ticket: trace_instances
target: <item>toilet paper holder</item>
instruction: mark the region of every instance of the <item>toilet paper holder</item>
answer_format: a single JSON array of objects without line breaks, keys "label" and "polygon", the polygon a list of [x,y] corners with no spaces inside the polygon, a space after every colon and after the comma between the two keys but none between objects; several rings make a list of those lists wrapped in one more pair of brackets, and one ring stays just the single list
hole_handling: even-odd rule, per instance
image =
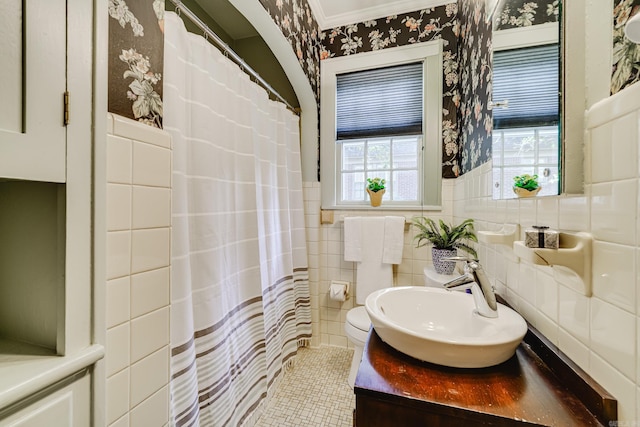
[{"label": "toilet paper holder", "polygon": [[330,284],[329,295],[329,299],[337,301],[345,301],[349,298],[350,282],[346,281],[332,280]]}]

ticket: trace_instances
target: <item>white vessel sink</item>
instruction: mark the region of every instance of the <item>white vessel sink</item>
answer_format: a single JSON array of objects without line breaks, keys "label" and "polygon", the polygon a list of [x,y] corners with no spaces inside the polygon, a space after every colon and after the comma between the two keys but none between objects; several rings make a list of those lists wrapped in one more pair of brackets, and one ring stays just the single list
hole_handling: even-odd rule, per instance
[{"label": "white vessel sink", "polygon": [[502,304],[498,304],[498,318],[486,318],[476,314],[473,298],[470,294],[442,289],[410,286],[389,288],[374,292],[366,299],[365,306],[375,330],[382,340],[399,351],[420,360],[450,367],[467,368],[480,368],[500,364],[511,357],[527,331],[526,322],[519,314]]}]

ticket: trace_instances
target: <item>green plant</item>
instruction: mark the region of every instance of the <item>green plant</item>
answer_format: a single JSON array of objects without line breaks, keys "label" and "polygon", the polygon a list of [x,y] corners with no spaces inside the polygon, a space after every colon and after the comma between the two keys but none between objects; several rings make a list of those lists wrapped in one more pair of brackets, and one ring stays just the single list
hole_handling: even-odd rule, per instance
[{"label": "green plant", "polygon": [[470,254],[477,259],[477,253],[474,248],[464,241],[466,240],[476,242],[478,241],[474,231],[474,223],[473,219],[467,219],[461,223],[455,226],[446,224],[443,220],[439,220],[439,227],[433,219],[424,217],[414,217],[411,224],[419,230],[414,237],[414,241],[418,240],[416,247],[420,247],[431,243],[436,249],[459,249]]},{"label": "green plant", "polygon": [[385,187],[386,180],[382,178],[377,177],[375,178],[367,178],[368,185],[368,189],[374,192],[377,192],[386,188]]},{"label": "green plant", "polygon": [[522,174],[514,177],[514,187],[522,188],[526,190],[531,191],[536,190],[539,186],[537,179],[539,179],[537,175]]}]

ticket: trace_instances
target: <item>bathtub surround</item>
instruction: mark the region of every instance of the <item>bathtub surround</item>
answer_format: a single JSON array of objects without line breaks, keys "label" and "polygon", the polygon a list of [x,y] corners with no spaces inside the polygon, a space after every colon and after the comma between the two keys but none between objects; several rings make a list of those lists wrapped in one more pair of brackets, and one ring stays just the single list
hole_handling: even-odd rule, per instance
[{"label": "bathtub surround", "polygon": [[311,337],[311,322],[299,147],[299,119],[282,104],[269,100],[268,95],[232,62],[202,37],[187,33],[183,23],[174,13],[166,13],[165,127],[174,138],[171,330],[171,423],[178,425],[253,425],[285,368],[291,364],[299,346],[306,345]]}]

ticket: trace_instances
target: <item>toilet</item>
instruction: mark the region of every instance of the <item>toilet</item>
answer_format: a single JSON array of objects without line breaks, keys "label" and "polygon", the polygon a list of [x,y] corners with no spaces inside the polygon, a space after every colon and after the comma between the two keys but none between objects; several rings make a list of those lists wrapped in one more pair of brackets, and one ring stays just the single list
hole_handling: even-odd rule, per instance
[{"label": "toilet", "polygon": [[[361,361],[364,347],[371,324],[371,322],[367,312],[365,306],[361,305],[353,308],[347,312],[344,329],[347,337],[353,345],[354,349],[354,353],[350,369],[348,380],[350,387],[354,387],[356,375]],[[442,285],[454,277],[450,275],[443,275],[436,273],[433,267],[427,266],[424,270],[424,276],[425,286],[434,287],[442,287]]]}]

